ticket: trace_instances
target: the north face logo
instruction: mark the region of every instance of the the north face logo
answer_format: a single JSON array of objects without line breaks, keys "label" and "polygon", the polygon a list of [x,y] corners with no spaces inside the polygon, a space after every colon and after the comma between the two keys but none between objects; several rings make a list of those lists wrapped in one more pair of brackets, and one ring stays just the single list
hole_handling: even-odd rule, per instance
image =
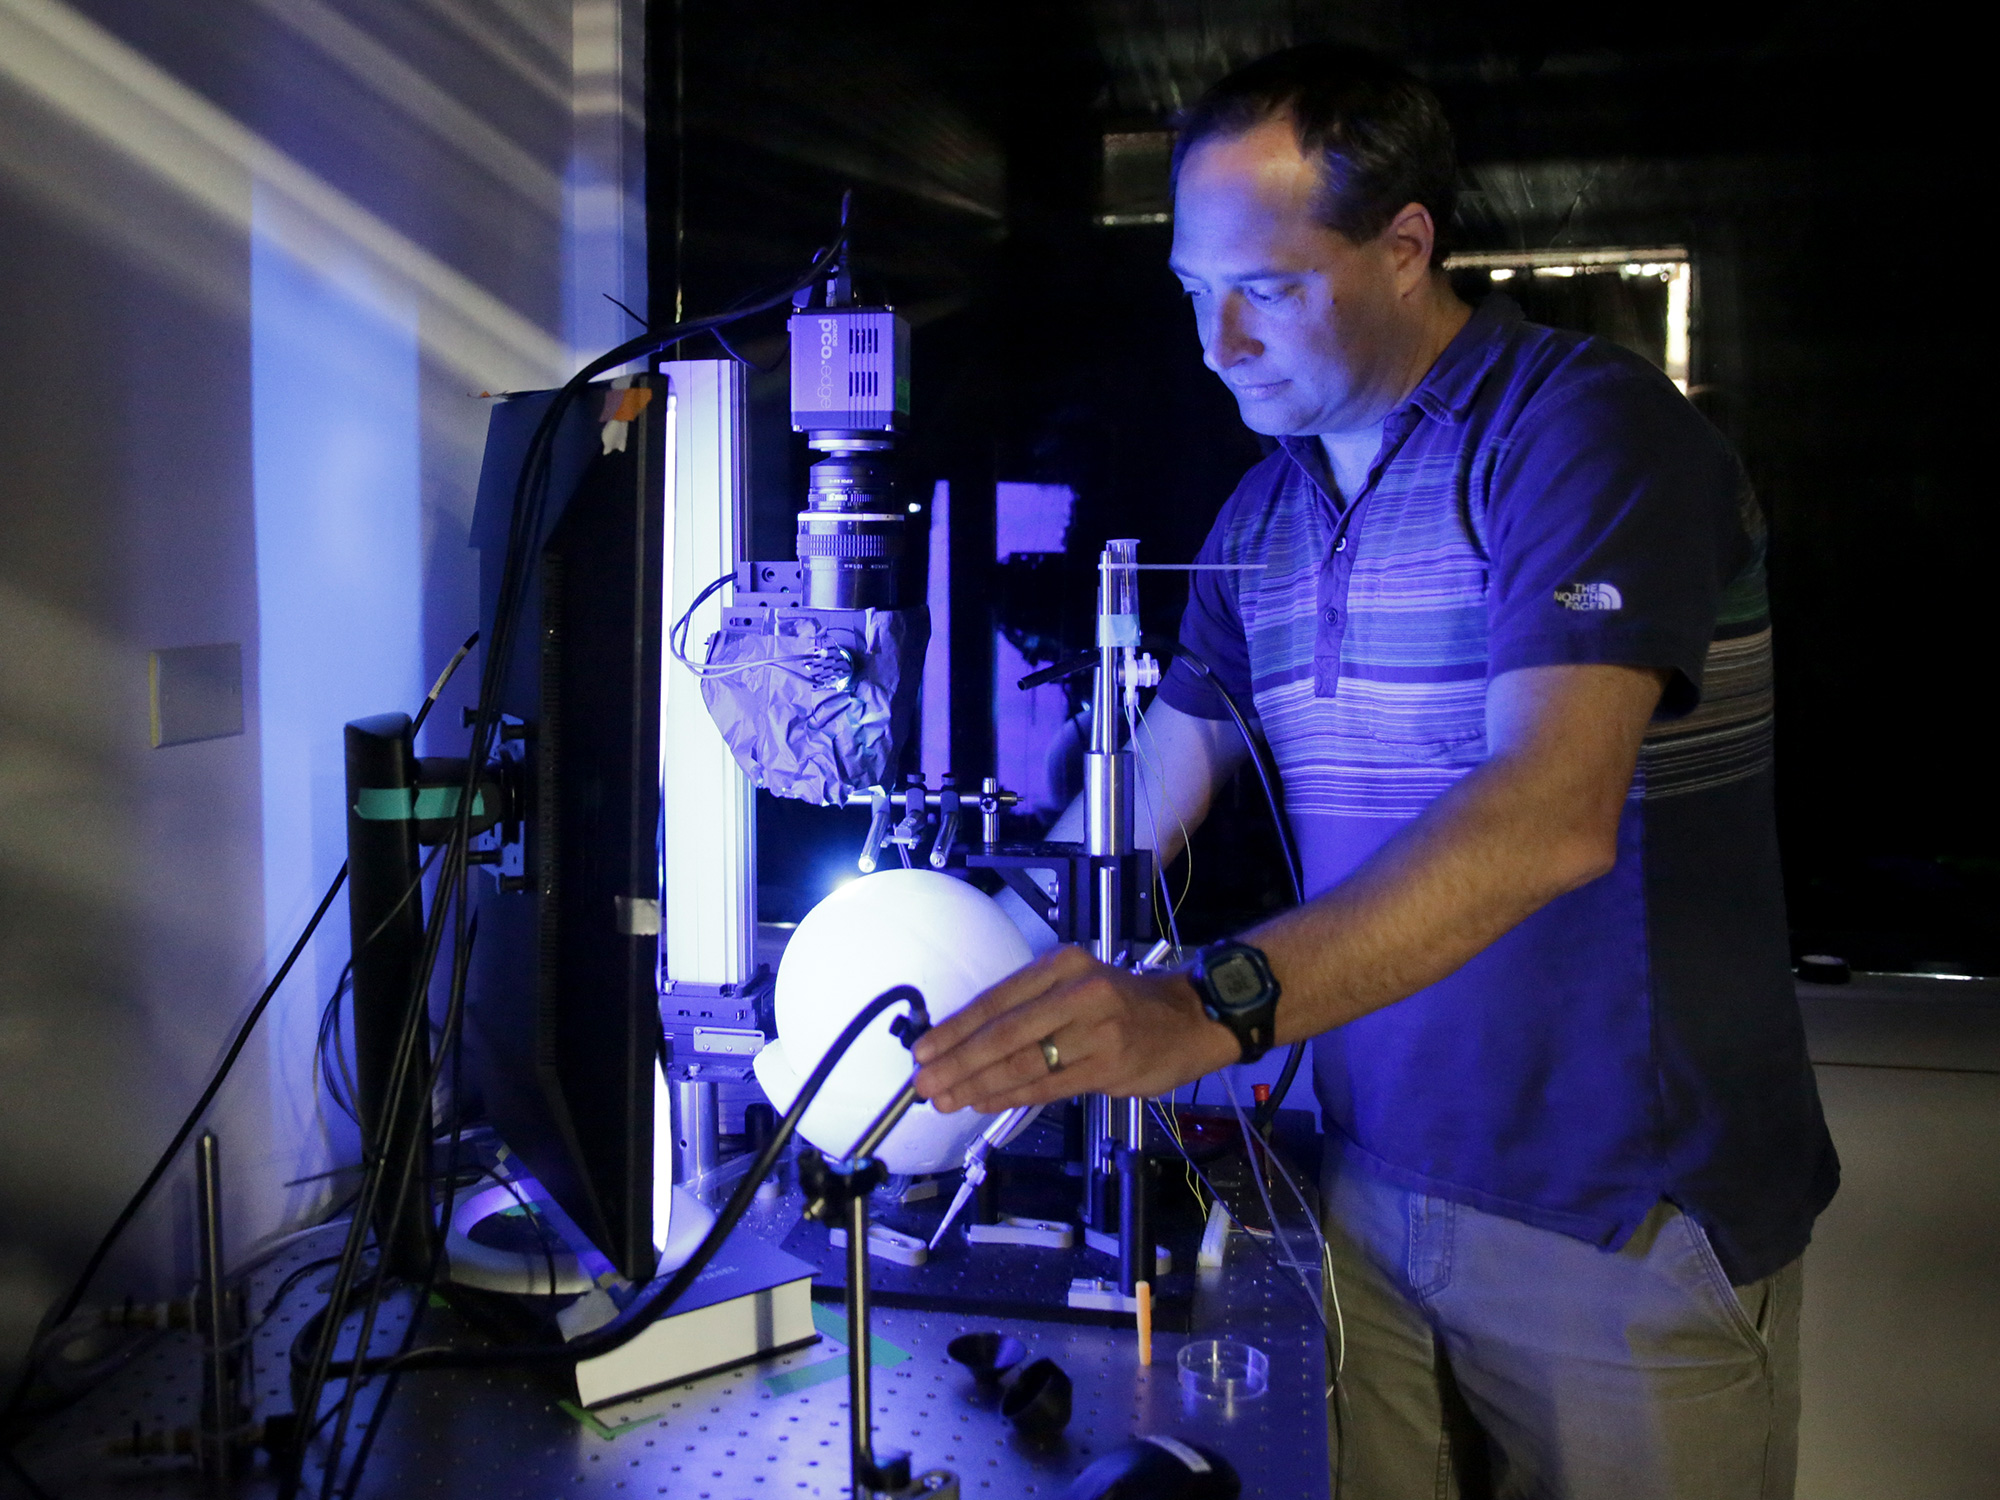
[{"label": "the north face logo", "polygon": [[1622,595],[1614,585],[1602,582],[1588,583],[1572,583],[1559,587],[1554,594],[1555,600],[1566,608],[1575,611],[1616,611],[1622,609]]}]

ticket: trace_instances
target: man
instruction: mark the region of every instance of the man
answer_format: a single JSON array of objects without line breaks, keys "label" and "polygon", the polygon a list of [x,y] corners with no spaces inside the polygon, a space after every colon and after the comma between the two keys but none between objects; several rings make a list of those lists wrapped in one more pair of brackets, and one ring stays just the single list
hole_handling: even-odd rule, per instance
[{"label": "man", "polygon": [[[1201,560],[1262,567],[1196,573],[1182,637],[1259,717],[1282,771],[1309,899],[1174,975],[1130,975],[1067,948],[1046,955],[922,1039],[920,1091],[941,1107],[994,1109],[1088,1092],[1154,1095],[1276,1044],[1314,1037],[1314,1081],[1330,1137],[1324,1207],[1347,1336],[1336,1480],[1343,1498],[1453,1495],[1768,1497],[1791,1494],[1796,1444],[1799,1257],[1837,1179],[1790,986],[1770,795],[1770,662],[1756,505],[1728,448],[1656,369],[1605,342],[1531,326],[1499,295],[1471,312],[1440,273],[1456,168],[1437,101],[1409,76],[1348,48],[1300,48],[1268,58],[1218,84],[1191,113],[1177,151],[1172,269],[1188,292],[1206,362],[1232,390],[1247,425],[1280,441],[1222,508]],[[1177,663],[1147,715],[1155,826],[1195,825],[1242,755],[1212,689]]]}]

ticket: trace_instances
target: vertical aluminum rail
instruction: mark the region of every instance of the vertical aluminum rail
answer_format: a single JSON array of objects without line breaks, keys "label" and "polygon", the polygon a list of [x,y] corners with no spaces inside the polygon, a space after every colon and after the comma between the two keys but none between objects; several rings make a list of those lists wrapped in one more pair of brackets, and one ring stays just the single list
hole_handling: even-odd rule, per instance
[{"label": "vertical aluminum rail", "polygon": [[[740,985],[753,976],[756,890],[754,792],[707,711],[698,683],[667,651],[662,656],[662,974],[675,982],[705,986]],[[747,383],[741,366],[727,359],[661,362],[670,387],[664,628],[670,629],[709,582],[733,570],[748,538]],[[711,1081],[685,1077],[656,1093],[656,1144],[656,1205],[668,1202],[668,1159],[674,1182],[698,1181],[717,1165],[718,1085]],[[718,627],[731,590],[726,586],[698,609],[688,631],[690,655],[699,659],[703,644]]]},{"label": "vertical aluminum rail", "polygon": [[1095,871],[1096,955],[1103,963],[1118,963],[1124,947],[1122,872],[1115,860],[1134,851],[1132,752],[1122,744],[1123,683],[1139,643],[1135,563],[1137,542],[1127,539],[1108,542],[1100,560],[1097,633],[1099,661],[1094,683],[1091,737],[1086,762],[1087,853],[1104,861]]}]

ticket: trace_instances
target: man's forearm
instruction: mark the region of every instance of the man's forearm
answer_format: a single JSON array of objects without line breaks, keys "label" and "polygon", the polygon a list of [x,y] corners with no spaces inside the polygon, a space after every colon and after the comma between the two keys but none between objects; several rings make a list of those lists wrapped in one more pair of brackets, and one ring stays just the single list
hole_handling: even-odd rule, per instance
[{"label": "man's forearm", "polygon": [[1489,766],[1470,774],[1336,888],[1253,929],[1245,938],[1266,952],[1284,990],[1277,1018],[1277,1042],[1287,1043],[1322,1032],[1393,1002],[1444,978],[1551,899],[1594,878],[1609,866],[1564,849],[1532,818],[1532,807]]},{"label": "man's forearm", "polygon": [[[1547,901],[1604,873],[1615,861],[1617,833],[1639,746],[1661,690],[1661,675],[1644,669],[1589,665],[1514,670],[1488,685],[1488,758],[1333,891],[1246,934],[1267,952],[1284,993],[1277,1010],[1277,1040],[1293,1042],[1389,1004],[1439,980]],[[1066,946],[1045,954],[942,1022],[917,1043],[919,1093],[945,1111],[969,1106],[990,1112],[1086,1092],[1154,1096],[1235,1059],[1240,1051],[1234,1034],[1207,1016],[1186,974],[1133,974]],[[1051,1072],[1041,1043],[1052,1041],[1065,1061]]]},{"label": "man's forearm", "polygon": [[[1638,743],[1659,687],[1652,674],[1615,668],[1594,669],[1589,687],[1618,701],[1598,714],[1543,712],[1543,741],[1496,756],[1471,772],[1331,891],[1254,929],[1245,938],[1265,950],[1284,990],[1277,1017],[1277,1039],[1284,1043],[1317,1034],[1412,994],[1444,978],[1549,901],[1608,872],[1615,861],[1618,820]],[[1598,737],[1599,743],[1550,744],[1551,733]],[[1623,770],[1606,774],[1607,760]]]}]

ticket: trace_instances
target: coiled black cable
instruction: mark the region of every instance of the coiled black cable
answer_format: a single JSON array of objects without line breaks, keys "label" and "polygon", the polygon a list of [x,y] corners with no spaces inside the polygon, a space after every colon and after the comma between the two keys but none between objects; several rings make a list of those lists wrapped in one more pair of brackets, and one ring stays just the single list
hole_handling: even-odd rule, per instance
[{"label": "coiled black cable", "polygon": [[910,985],[897,985],[874,998],[850,1020],[806,1080],[792,1104],[693,1254],[675,1271],[648,1284],[614,1319],[567,1343],[467,1350],[438,1346],[415,1349],[396,1355],[332,1363],[327,1370],[329,1378],[348,1378],[402,1370],[471,1369],[574,1362],[610,1353],[637,1337],[684,1294],[740,1222],[761,1183],[776,1164],[806,1112],[839,1062],[876,1017],[895,1004],[907,1004],[918,1023],[903,1038],[909,1046],[929,1023],[921,993]]}]

